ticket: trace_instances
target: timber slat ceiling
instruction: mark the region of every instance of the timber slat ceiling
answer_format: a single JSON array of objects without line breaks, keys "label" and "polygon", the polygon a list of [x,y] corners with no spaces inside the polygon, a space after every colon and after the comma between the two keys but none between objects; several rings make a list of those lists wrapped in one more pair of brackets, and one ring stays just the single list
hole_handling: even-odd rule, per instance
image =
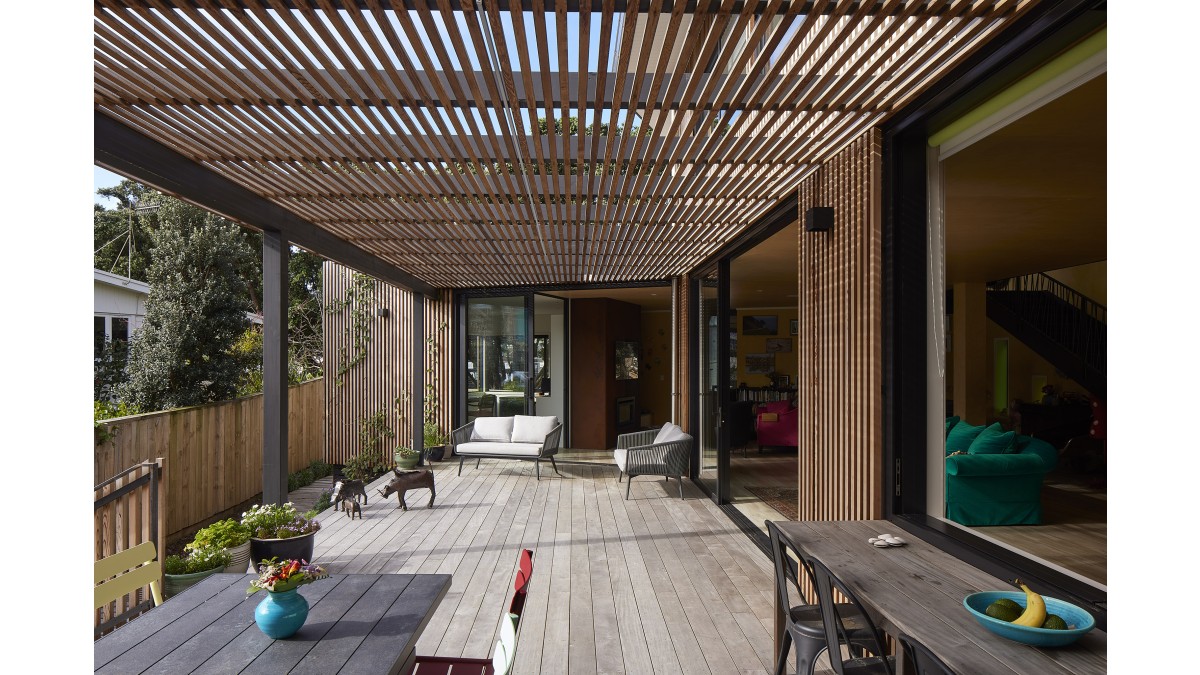
[{"label": "timber slat ceiling", "polygon": [[863,131],[882,122],[1032,4],[1034,0],[697,0],[693,1],[521,0],[522,12],[509,12],[510,0],[429,0],[337,2],[330,0],[97,0],[94,4],[94,98],[96,109],[436,287],[637,281],[680,275],[724,244]]}]

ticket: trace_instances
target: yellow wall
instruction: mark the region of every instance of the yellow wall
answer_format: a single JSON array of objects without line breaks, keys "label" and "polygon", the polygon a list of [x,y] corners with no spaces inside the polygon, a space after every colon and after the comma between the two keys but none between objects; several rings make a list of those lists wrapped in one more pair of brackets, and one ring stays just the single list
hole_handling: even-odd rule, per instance
[{"label": "yellow wall", "polygon": [[1102,305],[1107,305],[1107,261],[1100,262],[1046,272],[1047,275],[1074,289],[1085,296]]},{"label": "yellow wall", "polygon": [[[737,312],[736,325],[737,335],[737,369],[735,386],[745,383],[749,387],[761,387],[771,385],[770,379],[766,375],[746,373],[745,355],[765,353],[767,340],[772,338],[790,340],[790,350],[785,352],[775,352],[775,371],[789,377],[789,386],[796,386],[798,372],[797,349],[797,337],[789,334],[790,321],[798,319],[798,310],[794,308],[738,308]],[[777,332],[775,336],[742,335],[742,317],[748,315],[773,315],[777,317]]]},{"label": "yellow wall", "polygon": [[[650,412],[650,426],[660,426],[671,418],[671,350],[672,330],[670,309],[662,311],[643,311],[641,315],[641,345],[638,404],[641,412]],[[680,423],[680,419],[673,422]]]}]

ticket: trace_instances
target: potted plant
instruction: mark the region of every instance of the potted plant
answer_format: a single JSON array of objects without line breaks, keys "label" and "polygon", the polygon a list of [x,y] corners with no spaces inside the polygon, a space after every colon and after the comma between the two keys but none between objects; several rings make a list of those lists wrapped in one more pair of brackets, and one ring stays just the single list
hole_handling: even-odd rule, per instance
[{"label": "potted plant", "polygon": [[250,558],[256,569],[260,567],[262,561],[270,558],[312,560],[315,534],[320,527],[313,510],[301,515],[291,502],[281,505],[256,505],[243,514],[241,521],[250,531]]},{"label": "potted plant", "polygon": [[249,565],[250,555],[250,539],[251,533],[249,528],[236,520],[230,518],[216,522],[197,531],[193,540],[185,548],[189,550],[196,550],[202,548],[215,548],[222,549],[230,554],[231,561],[224,571],[231,573],[246,573]]},{"label": "potted plant", "polygon": [[395,453],[395,461],[398,468],[405,469],[411,469],[416,466],[419,459],[419,452],[405,446],[397,446]]},{"label": "potted plant", "polygon": [[230,562],[230,555],[222,549],[214,547],[198,547],[192,549],[186,558],[178,555],[170,555],[165,558],[163,564],[164,578],[163,591],[164,598],[168,598],[181,592],[192,585],[213,574],[223,571]]},{"label": "potted plant", "polygon": [[423,443],[425,450],[426,459],[433,461],[441,461],[444,457],[446,437],[441,431],[437,423],[431,420],[427,420],[423,426]]},{"label": "potted plant", "polygon": [[283,639],[294,635],[306,621],[309,608],[307,600],[297,592],[299,586],[329,577],[327,571],[318,565],[309,563],[305,560],[287,559],[280,561],[272,558],[263,562],[259,568],[259,578],[252,581],[247,592],[248,596],[260,590],[267,590],[266,596],[255,609],[255,621],[261,632],[274,639]]}]

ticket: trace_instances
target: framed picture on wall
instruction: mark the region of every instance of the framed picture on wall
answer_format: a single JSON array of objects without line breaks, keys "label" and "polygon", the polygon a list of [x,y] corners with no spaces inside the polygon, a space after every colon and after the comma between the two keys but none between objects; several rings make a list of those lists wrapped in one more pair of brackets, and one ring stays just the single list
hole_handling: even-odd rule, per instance
[{"label": "framed picture on wall", "polygon": [[789,321],[790,331],[790,335],[794,336],[798,336],[798,319],[794,319]]},{"label": "framed picture on wall", "polygon": [[768,352],[792,352],[792,340],[789,338],[767,338],[765,346],[765,350]]},{"label": "framed picture on wall", "polygon": [[778,378],[778,387],[785,388],[790,386],[790,377],[787,375],[779,375]]},{"label": "framed picture on wall", "polygon": [[772,353],[762,353],[758,354],[747,354],[745,357],[745,372],[748,374],[768,374],[774,371],[775,367],[775,355]]},{"label": "framed picture on wall", "polygon": [[761,335],[772,336],[776,335],[778,331],[776,315],[747,315],[743,317],[742,330],[743,335]]}]

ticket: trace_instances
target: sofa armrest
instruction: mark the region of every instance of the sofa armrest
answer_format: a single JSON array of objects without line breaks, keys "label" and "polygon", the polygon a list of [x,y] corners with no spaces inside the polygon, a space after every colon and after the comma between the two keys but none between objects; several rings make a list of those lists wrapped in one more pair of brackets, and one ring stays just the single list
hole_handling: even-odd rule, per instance
[{"label": "sofa armrest", "polygon": [[659,430],[653,429],[648,430],[617,435],[617,449],[627,449],[646,446],[649,446],[657,435]]},{"label": "sofa armrest", "polygon": [[1034,454],[985,454],[983,455],[955,455],[946,458],[946,474],[959,477],[980,476],[1003,476],[1043,474],[1048,470],[1041,458]]},{"label": "sofa armrest", "polygon": [[562,428],[562,424],[558,424],[544,437],[539,457],[547,457],[552,456],[558,452]]},{"label": "sofa armrest", "polygon": [[473,431],[474,421],[472,421],[456,429],[451,432],[451,455],[454,451],[454,448],[461,444],[469,442]]}]

